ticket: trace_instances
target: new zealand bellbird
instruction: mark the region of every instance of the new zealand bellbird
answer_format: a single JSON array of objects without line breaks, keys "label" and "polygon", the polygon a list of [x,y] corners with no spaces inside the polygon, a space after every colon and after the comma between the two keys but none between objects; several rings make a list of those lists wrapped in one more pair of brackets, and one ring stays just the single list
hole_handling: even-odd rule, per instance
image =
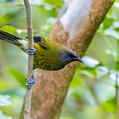
[{"label": "new zealand bellbird", "polygon": [[[42,38],[39,36],[35,36],[33,37],[34,41],[34,47],[36,50],[36,51],[33,58],[34,61],[33,65],[34,69],[37,68],[47,70],[58,70],[63,68],[64,66],[73,61],[77,61],[82,62],[82,61],[76,54],[76,53],[69,49],[65,47],[58,43],[51,40],[46,39]],[[28,48],[28,41],[24,40],[23,39],[10,34],[6,32],[0,30],[0,39],[15,45],[17,46],[25,52],[26,52],[26,48]]]}]

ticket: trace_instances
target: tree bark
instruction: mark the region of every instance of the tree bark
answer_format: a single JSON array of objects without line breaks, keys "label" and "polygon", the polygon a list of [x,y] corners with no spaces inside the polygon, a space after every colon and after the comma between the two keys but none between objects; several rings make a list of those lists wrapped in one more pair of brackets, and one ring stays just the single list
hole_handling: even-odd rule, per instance
[{"label": "tree bark", "polygon": [[[89,45],[93,36],[98,28],[98,27],[103,20],[106,14],[111,6],[113,2],[113,0],[69,0],[68,3],[68,8],[66,12],[58,18],[50,34],[49,38],[58,42],[62,44],[75,51],[80,57],[83,56]],[[61,70],[57,71],[49,71],[37,70],[35,73],[36,83],[33,88],[32,93],[31,117],[34,119],[59,119],[63,103],[65,98],[71,81],[75,70],[75,67],[80,64],[75,62],[71,63]]]}]

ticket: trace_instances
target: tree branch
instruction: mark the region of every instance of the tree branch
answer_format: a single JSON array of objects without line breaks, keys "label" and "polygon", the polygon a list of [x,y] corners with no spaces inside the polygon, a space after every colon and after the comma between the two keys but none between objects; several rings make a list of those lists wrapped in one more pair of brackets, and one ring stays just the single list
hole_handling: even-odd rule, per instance
[{"label": "tree branch", "polygon": [[[32,23],[32,18],[31,7],[29,1],[30,0],[24,0],[26,10],[27,20],[27,28],[28,32],[29,46],[28,48],[31,49],[33,48],[33,38]],[[29,89],[27,89],[26,97],[25,102],[24,117],[24,119],[30,119],[30,115],[31,103],[31,90]],[[29,53],[28,56],[28,73],[27,80],[28,82],[32,80],[32,76],[33,64],[33,55]]]},{"label": "tree branch", "polygon": [[[98,27],[103,20],[106,14],[114,1],[112,0],[68,0],[71,1],[71,2],[68,9],[63,15],[58,18],[50,34],[50,39],[58,42],[77,52],[78,56],[83,56],[89,45],[93,36],[98,28]],[[55,71],[51,72],[47,71],[39,70],[36,71],[35,76],[37,82],[35,86],[33,87],[32,100],[31,116],[34,118],[43,119],[59,119],[63,103],[65,98],[71,81],[75,70],[75,67],[79,64],[75,62],[76,63],[71,63],[68,65],[63,69],[59,71]]]}]

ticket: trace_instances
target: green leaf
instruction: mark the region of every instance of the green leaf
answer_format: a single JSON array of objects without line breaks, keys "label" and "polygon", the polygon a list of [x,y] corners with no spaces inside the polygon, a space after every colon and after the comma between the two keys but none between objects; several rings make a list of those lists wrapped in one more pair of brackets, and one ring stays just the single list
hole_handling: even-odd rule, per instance
[{"label": "green leaf", "polygon": [[2,27],[1,26],[0,30],[4,31],[8,33],[13,34],[17,32],[16,28],[15,28],[12,26],[6,25]]},{"label": "green leaf", "polygon": [[113,24],[114,20],[113,18],[105,18],[103,22],[103,28],[104,30],[107,29]]},{"label": "green leaf", "polygon": [[116,112],[115,107],[116,105],[115,98],[111,98],[113,99],[108,99],[103,105],[103,106],[107,112],[110,112],[115,113]]},{"label": "green leaf", "polygon": [[113,29],[117,32],[119,32],[119,27]]},{"label": "green leaf", "polygon": [[82,85],[83,81],[82,83],[82,80],[80,80],[79,70],[77,68],[74,75],[70,86],[73,88],[74,87],[80,87],[78,86]]},{"label": "green leaf", "polygon": [[9,81],[8,81],[4,78],[0,78],[0,91],[6,90],[6,86],[7,88],[11,88],[11,85]]},{"label": "green leaf", "polygon": [[24,74],[19,71],[15,69],[9,68],[8,70],[9,72],[13,77],[22,87],[26,87],[25,84],[26,83],[25,78],[26,78],[25,74]]},{"label": "green leaf", "polygon": [[12,119],[12,117],[8,117],[3,114],[1,110],[0,113],[0,119]]},{"label": "green leaf", "polygon": [[61,0],[44,0],[45,2],[50,4],[53,5],[58,6],[62,6],[63,5],[63,1]]}]

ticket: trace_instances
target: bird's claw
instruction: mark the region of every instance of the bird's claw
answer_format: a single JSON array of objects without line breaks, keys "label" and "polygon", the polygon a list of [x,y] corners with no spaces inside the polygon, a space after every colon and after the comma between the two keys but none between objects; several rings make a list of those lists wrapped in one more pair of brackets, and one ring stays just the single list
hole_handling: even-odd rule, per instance
[{"label": "bird's claw", "polygon": [[28,49],[27,47],[26,52],[31,54],[32,56],[36,51],[36,49],[34,48]]},{"label": "bird's claw", "polygon": [[32,80],[30,82],[29,80],[27,84],[25,84],[29,90],[35,83],[35,79],[33,74],[32,76]]}]

